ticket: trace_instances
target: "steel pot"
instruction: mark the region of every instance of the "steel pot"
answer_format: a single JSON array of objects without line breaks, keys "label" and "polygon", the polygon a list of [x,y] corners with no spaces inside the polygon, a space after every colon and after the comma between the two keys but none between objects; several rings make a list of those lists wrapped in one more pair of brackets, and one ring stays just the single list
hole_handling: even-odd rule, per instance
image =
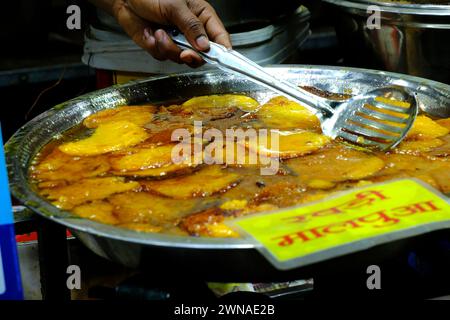
[{"label": "steel pot", "polygon": [[[428,4],[409,4],[394,2],[362,0],[358,1],[352,0],[323,0],[329,4],[329,9],[335,11],[334,20],[336,29],[347,64],[355,66],[381,69],[429,78],[450,84],[450,5]],[[381,22],[380,28],[370,29],[367,23],[368,19],[374,12],[367,9],[375,4],[380,10]]]}]

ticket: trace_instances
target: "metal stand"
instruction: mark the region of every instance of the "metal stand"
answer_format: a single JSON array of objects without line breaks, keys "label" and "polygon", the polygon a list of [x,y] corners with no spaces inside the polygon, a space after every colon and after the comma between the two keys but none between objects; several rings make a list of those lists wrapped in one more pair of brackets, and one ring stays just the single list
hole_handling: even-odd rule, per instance
[{"label": "metal stand", "polygon": [[40,273],[42,296],[43,300],[65,301],[69,301],[71,297],[70,291],[67,287],[66,283],[68,275],[65,273],[69,264],[68,254],[67,233],[66,228],[51,221],[40,217],[34,214],[29,210],[23,207],[15,207],[15,226],[16,234],[22,234],[26,233],[37,232],[38,238],[39,261]]}]

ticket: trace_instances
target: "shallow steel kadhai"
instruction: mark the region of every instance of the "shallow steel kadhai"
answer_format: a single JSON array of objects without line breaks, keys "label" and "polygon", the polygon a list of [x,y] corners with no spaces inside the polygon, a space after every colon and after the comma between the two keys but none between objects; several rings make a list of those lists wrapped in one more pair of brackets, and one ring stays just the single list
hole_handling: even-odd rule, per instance
[{"label": "shallow steel kadhai", "polygon": [[[143,268],[149,272],[179,275],[217,281],[251,281],[291,279],[310,276],[319,270],[330,272],[356,265],[357,261],[373,264],[375,257],[386,258],[394,256],[406,244],[402,241],[373,248],[362,252],[333,259],[328,265],[321,263],[290,271],[280,271],[271,266],[258,252],[252,243],[243,239],[215,239],[136,232],[79,218],[52,205],[37,194],[28,178],[28,168],[33,158],[45,144],[66,130],[78,124],[87,116],[100,110],[126,104],[139,104],[143,103],[168,104],[200,95],[227,93],[246,93],[260,100],[266,99],[272,94],[262,87],[242,77],[221,72],[206,71],[153,78],[112,87],[84,95],[56,106],[33,119],[16,132],[5,146],[10,185],[13,196],[35,212],[68,228],[80,241],[97,254],[130,267]],[[359,94],[378,87],[393,85],[404,86],[417,94],[419,108],[435,117],[450,117],[450,86],[429,80],[398,74],[369,70],[334,67],[308,66],[279,66],[266,69],[276,76],[300,85],[312,86],[333,92]]]}]

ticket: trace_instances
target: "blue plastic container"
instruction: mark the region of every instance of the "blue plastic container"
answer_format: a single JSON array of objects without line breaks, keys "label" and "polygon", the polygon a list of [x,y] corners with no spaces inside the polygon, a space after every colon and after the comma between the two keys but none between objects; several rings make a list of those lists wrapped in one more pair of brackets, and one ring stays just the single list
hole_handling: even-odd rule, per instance
[{"label": "blue plastic container", "polygon": [[0,205],[0,300],[16,300],[23,299],[23,294],[17,251],[14,228],[14,224],[12,208],[8,184],[3,145],[0,127]]}]

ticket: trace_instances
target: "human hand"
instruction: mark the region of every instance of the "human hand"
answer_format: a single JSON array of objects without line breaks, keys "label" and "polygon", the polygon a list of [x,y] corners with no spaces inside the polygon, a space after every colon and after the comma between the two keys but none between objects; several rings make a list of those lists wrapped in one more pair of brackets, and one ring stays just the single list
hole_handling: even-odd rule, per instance
[{"label": "human hand", "polygon": [[114,0],[113,13],[119,23],[133,40],[140,46],[146,50],[155,58],[159,60],[169,59],[178,63],[185,63],[192,67],[198,67],[204,63],[201,57],[192,50],[182,50],[173,42],[167,32],[157,25],[174,25],[182,32],[193,47],[200,51],[209,51],[209,39],[231,49],[230,37],[212,6],[204,0]]}]

